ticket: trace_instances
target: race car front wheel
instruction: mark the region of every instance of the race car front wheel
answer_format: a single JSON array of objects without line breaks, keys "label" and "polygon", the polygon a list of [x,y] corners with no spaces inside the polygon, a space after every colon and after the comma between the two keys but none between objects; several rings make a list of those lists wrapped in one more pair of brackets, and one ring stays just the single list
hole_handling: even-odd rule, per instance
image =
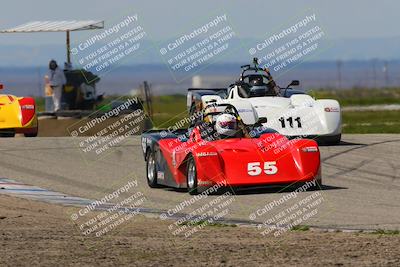
[{"label": "race car front wheel", "polygon": [[157,182],[157,165],[155,160],[155,156],[153,152],[149,152],[147,157],[146,164],[146,173],[148,185],[152,188],[160,187],[159,186]]},{"label": "race car front wheel", "polygon": [[188,191],[190,195],[195,195],[199,193],[198,191],[197,184],[198,186],[197,179],[197,171],[195,162],[192,156],[188,159],[187,166],[187,185]]}]

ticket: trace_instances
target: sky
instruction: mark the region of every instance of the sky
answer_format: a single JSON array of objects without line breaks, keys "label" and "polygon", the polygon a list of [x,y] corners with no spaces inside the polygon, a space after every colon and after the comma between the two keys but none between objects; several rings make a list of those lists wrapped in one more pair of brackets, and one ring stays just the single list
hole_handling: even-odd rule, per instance
[{"label": "sky", "polygon": [[[179,33],[181,29],[193,21],[200,20],[211,13],[223,11],[232,17],[237,31],[242,38],[262,38],[270,28],[275,28],[290,19],[308,9],[313,10],[329,33],[330,39],[357,38],[394,37],[400,36],[400,31],[398,27],[398,12],[400,8],[400,1],[347,0],[327,1],[320,0],[314,1],[299,0],[295,1],[282,0],[278,1],[262,1],[258,0],[246,1],[219,1],[211,0],[183,1],[173,0],[167,1],[101,0],[71,0],[67,1],[47,0],[18,0],[8,1],[2,0],[0,12],[0,29],[12,27],[32,20],[54,20],[93,19],[111,21],[130,11],[137,13],[142,20],[151,39],[158,40],[168,38]],[[64,42],[65,35],[60,33],[52,34],[0,34],[0,44],[24,44],[28,41],[32,44],[41,43],[45,38],[47,44]]]},{"label": "sky", "polygon": [[[333,40],[335,50],[327,49],[328,53],[322,53],[320,59],[363,59],[377,58],[386,59],[400,59],[400,54],[397,49],[400,42],[400,31],[398,27],[398,12],[400,8],[400,1],[390,0],[375,1],[369,0],[340,0],[334,1],[314,0],[310,1],[300,0],[282,0],[268,1],[256,0],[248,1],[230,0],[200,0],[139,1],[133,0],[71,0],[67,1],[47,0],[16,0],[10,1],[2,0],[0,11],[0,29],[11,28],[28,22],[40,20],[104,20],[106,29],[125,18],[129,14],[137,14],[139,18],[139,24],[145,28],[146,39],[152,41],[164,41],[179,36],[183,33],[190,31],[203,24],[216,15],[227,14],[230,23],[233,27],[236,34],[235,38],[247,40],[264,40],[270,33],[283,28],[306,14],[315,14],[317,18],[317,24],[321,26],[326,34],[323,39]],[[14,33],[10,34],[0,34],[0,66],[35,65],[43,65],[51,57],[58,60],[64,60],[65,54],[65,33]],[[72,46],[94,32],[82,31],[70,33]]]},{"label": "sky", "polygon": [[[249,51],[258,43],[266,39],[272,33],[276,33],[307,15],[315,14],[317,19],[316,23],[322,27],[325,34],[320,44],[328,44],[326,49],[322,46],[314,55],[309,54],[310,60],[335,62],[339,60],[400,60],[400,32],[398,19],[400,7],[400,0],[337,0],[333,1],[321,0],[255,0],[249,1],[229,0],[170,0],[166,1],[152,0],[141,1],[131,0],[70,0],[66,1],[52,0],[0,0],[0,30],[17,26],[28,22],[40,20],[104,20],[106,30],[129,15],[137,14],[141,26],[145,29],[146,35],[143,56],[132,56],[125,64],[157,63],[166,63],[152,44],[159,44],[187,33],[209,21],[217,15],[227,14],[229,25],[232,25],[238,42],[244,41],[244,46],[225,57],[217,57],[217,62],[246,63],[251,57]],[[65,43],[65,33],[36,33],[0,34],[0,70],[10,67],[46,67],[50,58],[64,63],[66,54]],[[72,46],[94,35],[96,31],[71,32]],[[76,68],[77,58],[71,59]],[[260,52],[259,59],[266,55]]]}]

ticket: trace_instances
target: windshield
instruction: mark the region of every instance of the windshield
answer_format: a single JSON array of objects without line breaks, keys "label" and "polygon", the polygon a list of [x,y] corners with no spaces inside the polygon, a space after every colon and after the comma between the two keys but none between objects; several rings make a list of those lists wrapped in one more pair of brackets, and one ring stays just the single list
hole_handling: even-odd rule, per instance
[{"label": "windshield", "polygon": [[253,86],[252,88],[251,86],[250,92],[250,96],[248,97],[261,97],[266,96],[266,94],[267,90],[268,90],[266,86]]},{"label": "windshield", "polygon": [[301,94],[307,94],[304,91],[300,90],[286,89],[288,90],[282,89],[281,90],[281,95],[284,97],[290,98],[292,95]]},{"label": "windshield", "polygon": [[239,88],[239,96],[243,98],[261,97],[270,96],[277,96],[277,93],[274,88],[275,87],[274,83],[272,83],[268,80],[266,76],[262,74],[250,74],[243,77],[243,83]]},{"label": "windshield", "polygon": [[277,96],[277,95],[273,89],[269,89],[268,86],[265,85],[261,86],[250,86],[247,84],[245,84],[238,87],[238,93],[240,97],[245,98],[259,97],[272,96]]}]

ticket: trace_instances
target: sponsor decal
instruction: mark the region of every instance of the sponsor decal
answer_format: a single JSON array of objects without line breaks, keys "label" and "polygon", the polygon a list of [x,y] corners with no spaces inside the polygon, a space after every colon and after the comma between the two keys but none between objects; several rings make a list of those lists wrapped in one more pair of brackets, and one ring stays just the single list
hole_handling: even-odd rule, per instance
[{"label": "sponsor decal", "polygon": [[157,172],[157,178],[163,180],[164,180],[165,176],[164,177],[164,172],[158,171]]},{"label": "sponsor decal", "polygon": [[302,150],[304,152],[318,152],[318,147],[314,146],[309,146],[311,147],[303,147]]},{"label": "sponsor decal", "polygon": [[339,108],[337,107],[327,107],[323,110],[325,110],[325,112],[339,112]]},{"label": "sponsor decal", "polygon": [[24,105],[20,107],[22,108],[20,109],[34,110],[35,108],[35,106],[33,105]]},{"label": "sponsor decal", "polygon": [[198,158],[199,157],[204,157],[211,156],[215,156],[219,155],[215,152],[201,152],[196,154]]},{"label": "sponsor decal", "polygon": [[198,181],[198,185],[210,185],[214,183],[211,181],[200,181],[202,180]]},{"label": "sponsor decal", "polygon": [[238,109],[239,114],[241,112],[245,113],[246,112],[251,112],[252,114],[253,110],[249,109]]}]

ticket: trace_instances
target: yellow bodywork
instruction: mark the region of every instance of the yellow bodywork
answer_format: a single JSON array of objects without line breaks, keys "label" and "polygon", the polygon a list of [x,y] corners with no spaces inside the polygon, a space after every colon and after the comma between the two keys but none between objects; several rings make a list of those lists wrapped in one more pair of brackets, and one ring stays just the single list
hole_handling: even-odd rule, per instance
[{"label": "yellow bodywork", "polygon": [[36,112],[30,121],[23,125],[22,120],[21,108],[18,100],[22,99],[24,97],[17,97],[12,95],[8,95],[0,94],[0,129],[15,129],[16,131],[30,128],[35,128],[38,126],[38,122]]}]

